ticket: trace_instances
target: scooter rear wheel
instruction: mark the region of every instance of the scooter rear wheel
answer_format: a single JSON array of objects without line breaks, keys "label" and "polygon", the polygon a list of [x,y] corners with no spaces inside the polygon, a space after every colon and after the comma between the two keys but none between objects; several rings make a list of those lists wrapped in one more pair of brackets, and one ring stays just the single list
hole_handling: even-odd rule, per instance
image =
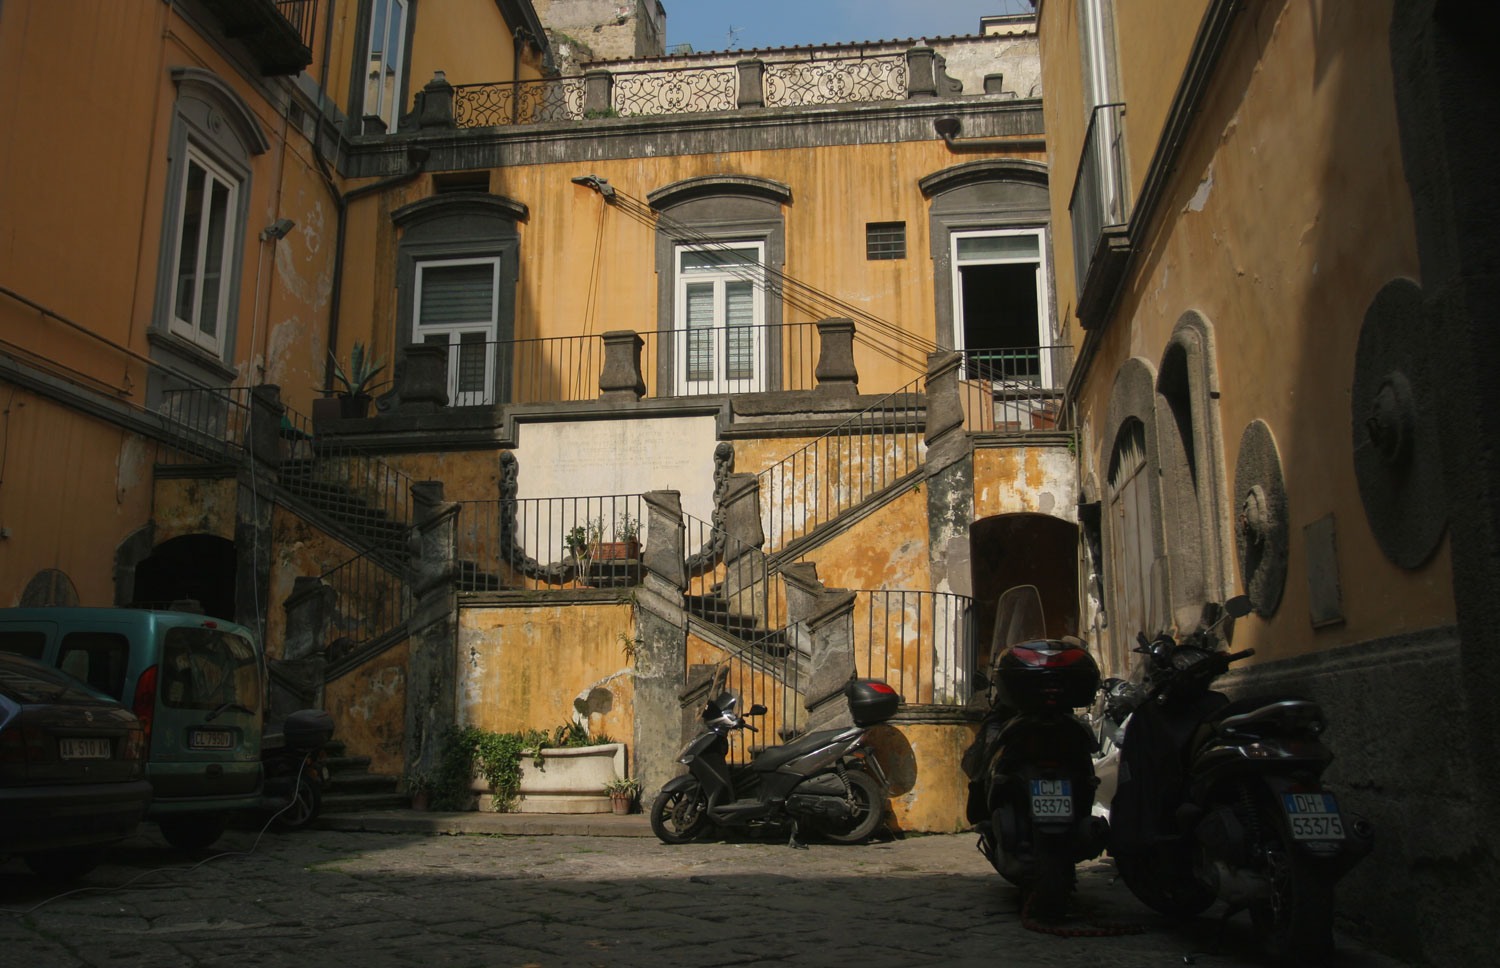
[{"label": "scooter rear wheel", "polygon": [[1194,917],[1210,907],[1215,899],[1214,893],[1197,881],[1193,874],[1191,856],[1182,847],[1162,847],[1158,851],[1144,856],[1128,855],[1115,855],[1116,869],[1128,888],[1139,900],[1160,913],[1173,917]]},{"label": "scooter rear wheel", "polygon": [[304,776],[296,789],[292,803],[276,814],[274,818],[275,825],[282,830],[292,830],[304,827],[311,823],[320,813],[322,794],[316,779]]},{"label": "scooter rear wheel", "polygon": [[826,838],[838,843],[862,843],[872,835],[883,819],[885,802],[884,792],[876,781],[866,773],[856,770],[845,772],[851,789],[851,816],[841,820],[821,820],[817,829]]},{"label": "scooter rear wheel", "polygon": [[1074,883],[1074,867],[1070,850],[1071,844],[1066,836],[1038,834],[1034,843],[1034,859],[1035,879],[1030,888],[1030,900],[1035,916],[1045,920],[1059,920],[1064,917],[1068,898]]},{"label": "scooter rear wheel", "polygon": [[666,844],[681,844],[690,842],[700,835],[707,826],[706,801],[700,786],[694,784],[689,786],[659,793],[653,802],[650,813],[650,821],[653,832]]},{"label": "scooter rear wheel", "polygon": [[1259,855],[1261,871],[1271,883],[1271,897],[1250,907],[1252,923],[1269,953],[1279,960],[1300,960],[1310,963],[1323,963],[1333,951],[1331,927],[1333,918],[1333,878],[1299,849],[1274,807],[1262,804],[1257,810],[1262,839]]}]

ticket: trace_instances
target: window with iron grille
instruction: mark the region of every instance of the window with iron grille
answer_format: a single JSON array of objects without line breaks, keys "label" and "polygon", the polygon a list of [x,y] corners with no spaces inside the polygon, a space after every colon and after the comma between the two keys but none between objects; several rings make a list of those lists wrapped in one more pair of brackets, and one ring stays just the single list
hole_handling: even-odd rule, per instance
[{"label": "window with iron grille", "polygon": [[876,222],[867,224],[867,260],[897,260],[906,258],[906,227],[904,222]]}]

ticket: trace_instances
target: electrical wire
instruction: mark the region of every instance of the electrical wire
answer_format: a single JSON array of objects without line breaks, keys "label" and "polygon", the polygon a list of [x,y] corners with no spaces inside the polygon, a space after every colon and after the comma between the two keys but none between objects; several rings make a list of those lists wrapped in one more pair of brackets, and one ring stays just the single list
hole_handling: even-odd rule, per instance
[{"label": "electrical wire", "polygon": [[297,804],[297,794],[300,790],[307,759],[304,755],[298,771],[297,779],[288,802],[268,818],[248,850],[238,851],[223,851],[205,858],[187,867],[165,867],[149,869],[138,874],[121,884],[110,887],[90,886],[72,889],[49,897],[24,910],[0,909],[0,913],[19,918],[28,916],[43,907],[63,898],[88,893],[112,894],[123,891],[140,880],[152,874],[167,872],[190,873],[212,861],[225,857],[254,855],[265,833],[280,815]]}]

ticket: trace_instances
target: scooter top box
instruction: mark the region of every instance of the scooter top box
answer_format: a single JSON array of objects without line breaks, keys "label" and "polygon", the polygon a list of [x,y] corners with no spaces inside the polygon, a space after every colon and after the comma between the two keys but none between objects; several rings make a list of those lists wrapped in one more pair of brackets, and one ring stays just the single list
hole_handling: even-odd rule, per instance
[{"label": "scooter top box", "polygon": [[901,701],[901,696],[889,685],[879,679],[855,679],[850,682],[845,691],[852,717],[857,726],[864,727],[875,725],[890,719],[894,714]]},{"label": "scooter top box", "polygon": [[1028,712],[1037,712],[1047,709],[1071,709],[1092,704],[1099,687],[1100,676],[1097,664],[1081,643],[1065,640],[1038,640],[1014,644],[1002,653],[992,667],[1000,702]]},{"label": "scooter top box", "polygon": [[296,711],[288,715],[284,724],[284,745],[293,748],[312,748],[324,746],[331,738],[334,731],[334,724],[329,712],[317,709],[306,709]]}]

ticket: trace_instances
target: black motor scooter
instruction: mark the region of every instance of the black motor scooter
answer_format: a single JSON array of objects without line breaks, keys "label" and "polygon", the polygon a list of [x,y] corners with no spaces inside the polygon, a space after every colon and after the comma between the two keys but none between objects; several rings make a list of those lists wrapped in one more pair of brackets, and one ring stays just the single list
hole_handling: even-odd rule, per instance
[{"label": "black motor scooter", "polygon": [[980,835],[979,849],[998,872],[1026,893],[1028,910],[1047,920],[1061,917],[1073,886],[1075,864],[1098,856],[1106,844],[1108,823],[1090,813],[1096,783],[1091,760],[1097,745],[1091,732],[1072,712],[1093,702],[1100,676],[1096,663],[1077,639],[1047,639],[1038,589],[1029,585],[1009,589],[999,601],[988,676],[990,709],[975,740],[963,756],[962,765],[970,779],[966,815]]},{"label": "black motor scooter", "polygon": [[[664,843],[681,844],[699,837],[709,825],[738,826],[791,821],[791,844],[796,847],[799,825],[805,823],[826,839],[842,843],[860,843],[871,837],[883,818],[888,784],[873,751],[864,744],[867,728],[891,718],[901,697],[883,681],[863,679],[851,681],[845,690],[855,726],[816,731],[759,752],[747,766],[728,765],[729,737],[739,730],[759,731],[738,712],[739,697],[727,690],[706,704],[701,717],[705,730],[688,744],[678,758],[689,770],[665,784],[652,803],[650,820],[653,831]],[[767,708],[756,703],[743,716],[763,715]]]},{"label": "black motor scooter", "polygon": [[1235,662],[1254,653],[1219,651],[1218,629],[1229,618],[1248,614],[1251,600],[1241,595],[1221,605],[1208,604],[1198,629],[1179,642],[1165,632],[1150,640],[1139,632],[1136,652],[1145,656],[1145,681],[1131,702],[1115,702],[1109,714],[1124,725],[1117,788],[1110,804],[1110,852],[1126,885],[1143,903],[1171,916],[1195,916],[1219,898],[1227,902],[1226,918],[1246,908],[1269,951],[1279,959],[1323,962],[1332,950],[1333,885],[1373,846],[1373,827],[1361,817],[1343,811],[1320,779],[1334,756],[1321,739],[1326,720],[1317,702],[1290,696],[1258,696],[1232,701],[1209,686]]},{"label": "black motor scooter", "polygon": [[322,804],[322,792],[328,781],[325,747],[332,737],[334,726],[331,716],[323,710],[305,709],[290,713],[279,728],[268,724],[262,736],[262,758],[265,777],[261,807],[264,812],[273,814],[272,822],[281,829],[303,828],[319,815]]}]

